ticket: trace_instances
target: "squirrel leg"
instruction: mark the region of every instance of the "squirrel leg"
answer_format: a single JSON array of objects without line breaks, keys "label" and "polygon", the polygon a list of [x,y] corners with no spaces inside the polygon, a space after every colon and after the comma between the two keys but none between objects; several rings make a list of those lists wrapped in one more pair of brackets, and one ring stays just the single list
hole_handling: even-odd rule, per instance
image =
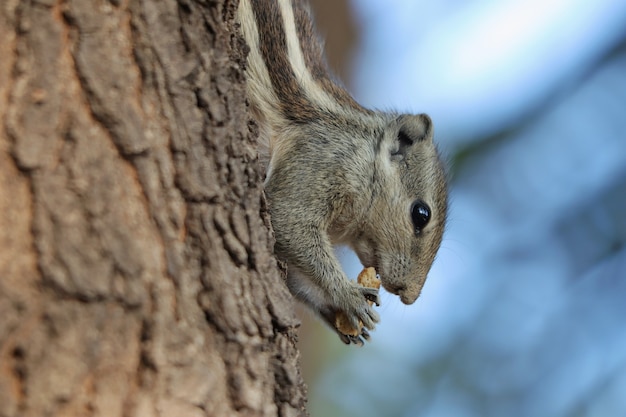
[{"label": "squirrel leg", "polygon": [[[359,321],[363,323],[364,327],[371,330],[380,319],[367,300],[379,302],[378,289],[363,287],[346,277],[334,253],[329,237],[318,228],[294,225],[289,230],[293,231],[289,239],[284,241],[278,232],[276,238],[276,247],[278,255],[286,261],[288,266],[288,274],[287,283],[290,290],[296,297],[314,310],[333,328],[336,314],[343,311],[354,328],[359,328]],[[369,335],[366,331],[363,337],[367,339]],[[281,245],[285,241],[290,245]],[[283,232],[289,229],[281,228]]]}]

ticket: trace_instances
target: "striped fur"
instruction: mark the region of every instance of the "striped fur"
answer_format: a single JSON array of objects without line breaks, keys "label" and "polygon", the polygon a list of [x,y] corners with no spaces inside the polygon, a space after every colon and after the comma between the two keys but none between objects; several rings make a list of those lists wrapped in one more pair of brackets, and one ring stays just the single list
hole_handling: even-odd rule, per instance
[{"label": "striped fur", "polygon": [[[364,297],[377,297],[377,292],[363,289],[347,279],[333,253],[333,245],[346,244],[354,249],[364,266],[374,266],[380,274],[383,286],[409,304],[417,299],[442,238],[447,208],[447,194],[444,170],[432,138],[432,126],[429,117],[376,112],[363,108],[330,76],[324,59],[322,46],[316,35],[307,5],[300,0],[241,0],[237,15],[243,35],[250,49],[247,61],[248,96],[261,132],[260,156],[267,168],[265,188],[276,238],[275,253],[288,264],[287,284],[294,295],[310,307],[332,326],[337,312],[343,311],[356,327],[360,321],[371,330],[379,319]],[[411,208],[415,201],[422,201],[431,208],[432,218],[424,228],[417,232],[411,220]],[[357,338],[339,334],[345,343],[360,343],[369,336],[364,328]]]},{"label": "striped fur", "polygon": [[[253,84],[262,80],[262,85],[256,86],[254,92],[259,94],[254,96],[255,101],[273,105],[270,110],[281,112],[275,116],[286,119],[294,123],[305,123],[322,116],[321,112],[334,113],[342,113],[346,107],[366,113],[370,113],[355,102],[347,92],[331,80],[323,55],[323,49],[314,31],[308,9],[302,2],[287,0],[241,0],[239,16],[245,38],[251,48],[249,61],[250,72],[259,76],[251,77]],[[268,95],[269,91],[273,91],[274,95]]]}]

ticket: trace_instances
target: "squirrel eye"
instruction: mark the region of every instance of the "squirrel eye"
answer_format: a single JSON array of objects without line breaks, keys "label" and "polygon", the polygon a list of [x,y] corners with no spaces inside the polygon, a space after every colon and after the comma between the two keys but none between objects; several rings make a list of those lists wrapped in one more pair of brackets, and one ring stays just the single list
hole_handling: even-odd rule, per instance
[{"label": "squirrel eye", "polygon": [[421,200],[417,200],[412,203],[411,209],[411,217],[414,227],[415,233],[420,233],[424,227],[428,224],[431,216],[431,211],[427,204]]}]

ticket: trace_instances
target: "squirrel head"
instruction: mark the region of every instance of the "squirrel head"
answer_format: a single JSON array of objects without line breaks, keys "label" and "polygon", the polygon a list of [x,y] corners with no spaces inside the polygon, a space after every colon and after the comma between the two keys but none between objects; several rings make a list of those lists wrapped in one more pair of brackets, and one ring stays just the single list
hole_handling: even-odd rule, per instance
[{"label": "squirrel head", "polygon": [[447,188],[445,171],[433,140],[433,129],[431,119],[426,115],[401,115],[388,123],[378,144],[372,177],[372,194],[369,209],[365,216],[358,234],[352,245],[364,266],[374,266],[380,275],[383,287],[388,291],[399,296],[403,303],[412,304],[418,297],[442,240],[447,212]]}]

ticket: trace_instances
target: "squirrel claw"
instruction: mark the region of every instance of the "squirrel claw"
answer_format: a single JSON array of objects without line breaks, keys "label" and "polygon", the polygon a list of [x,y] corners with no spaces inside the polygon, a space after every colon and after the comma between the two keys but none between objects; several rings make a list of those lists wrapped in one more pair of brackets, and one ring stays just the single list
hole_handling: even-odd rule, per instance
[{"label": "squirrel claw", "polygon": [[364,340],[359,336],[343,335],[345,334],[339,333],[338,333],[342,342],[348,345],[354,344],[360,347],[364,345]]},{"label": "squirrel claw", "polygon": [[341,340],[344,344],[349,345],[351,344],[351,341],[350,336],[344,334],[340,332],[337,332],[337,333]]},{"label": "squirrel claw", "polygon": [[376,304],[376,306],[380,306],[381,302],[381,301],[380,297],[378,293],[378,289],[367,288],[369,289],[367,290],[372,290],[372,292],[365,292],[364,290],[364,295],[367,300],[372,302]]},{"label": "squirrel claw", "polygon": [[365,294],[365,298],[367,301],[371,301],[372,303],[376,304],[376,308],[380,306],[380,296],[377,294]]},{"label": "squirrel claw", "polygon": [[360,336],[367,341],[371,340],[370,339],[370,335],[368,331],[364,328],[362,328]]},{"label": "squirrel claw", "polygon": [[362,347],[364,344],[363,338],[362,340],[361,337],[357,336],[351,336],[352,342],[354,344],[360,347]]}]

